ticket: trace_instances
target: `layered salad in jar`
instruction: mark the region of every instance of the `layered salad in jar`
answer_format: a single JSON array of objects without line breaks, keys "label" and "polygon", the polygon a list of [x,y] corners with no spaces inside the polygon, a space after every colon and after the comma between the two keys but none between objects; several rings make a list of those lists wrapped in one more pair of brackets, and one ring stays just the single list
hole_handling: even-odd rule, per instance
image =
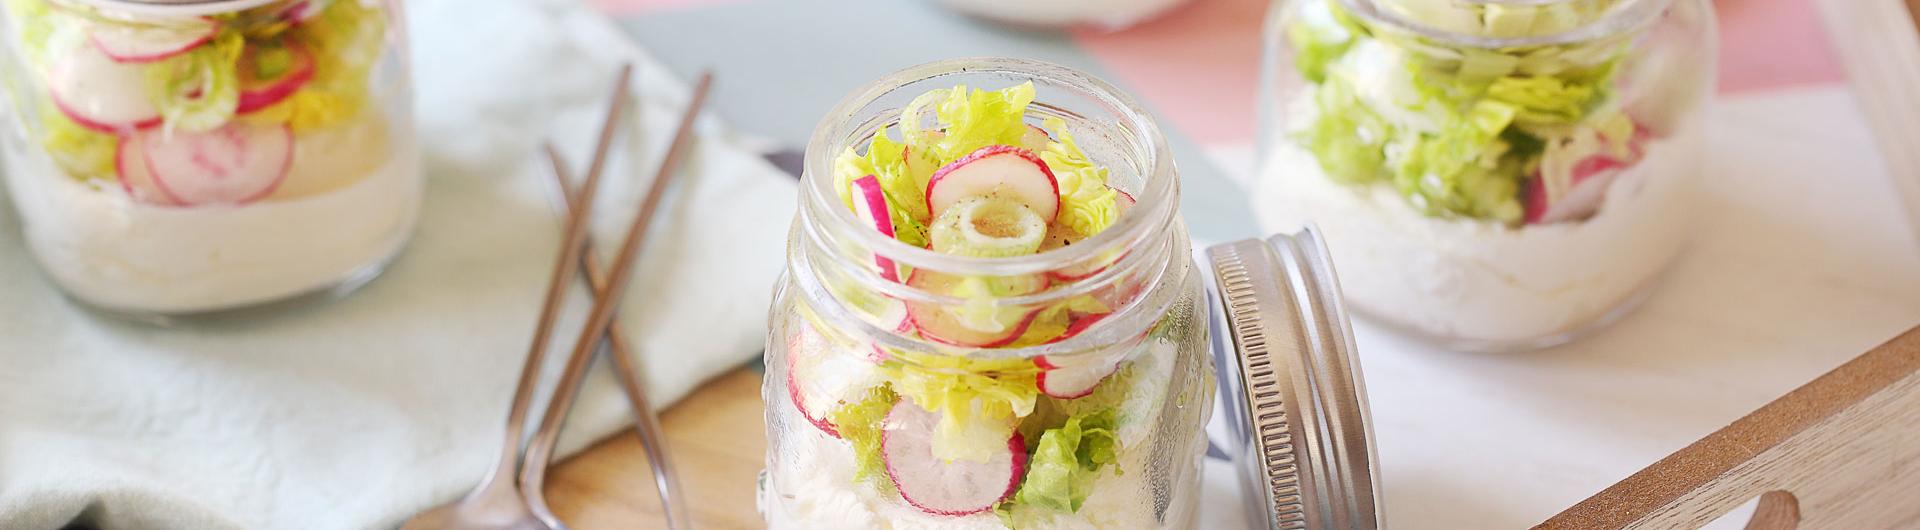
[{"label": "layered salad in jar", "polygon": [[49,275],[78,299],[106,309],[165,314],[218,310],[302,294],[368,276],[404,244],[416,214],[421,184],[411,130],[404,72],[376,70],[388,53],[386,4],[367,0],[291,0],[249,3],[244,10],[205,14],[175,13],[179,5],[124,12],[125,3],[74,0],[5,0],[11,54],[6,82],[19,134],[7,142],[8,185],[35,254]]},{"label": "layered salad in jar", "polygon": [[[1194,361],[1205,357],[1193,297],[1184,297],[1143,326],[1077,350],[1038,355],[1006,354],[1114,333],[1099,325],[1142,299],[1150,273],[1126,270],[1128,254],[1146,249],[1115,249],[1031,275],[966,276],[907,266],[877,254],[866,258],[884,281],[948,299],[944,303],[826,282],[834,297],[879,333],[867,334],[827,321],[805,302],[794,305],[794,316],[775,315],[775,339],[786,341],[766,390],[775,451],[761,505],[772,528],[1002,529],[1178,528],[1192,524],[1190,491],[1198,487],[1199,433],[1211,394],[1211,374]],[[1109,169],[1093,163],[1065,120],[1028,118],[1036,90],[1030,82],[993,91],[960,86],[928,92],[902,108],[898,127],[881,127],[863,150],[849,149],[838,157],[831,174],[844,206],[863,226],[903,243],[958,257],[1018,258],[1070,247],[1108,229],[1135,204],[1132,196],[1109,185]],[[1040,303],[1005,303],[1048,294],[1062,295]]]},{"label": "layered salad in jar", "polygon": [[1695,120],[1710,74],[1676,70],[1712,66],[1683,64],[1673,57],[1689,51],[1645,47],[1639,40],[1641,26],[1598,28],[1622,19],[1617,11],[1646,1],[1578,0],[1521,4],[1441,0],[1302,0],[1278,18],[1276,39],[1293,53],[1280,85],[1300,88],[1280,91],[1257,185],[1256,209],[1269,231],[1315,222],[1323,229],[1340,270],[1347,299],[1363,314],[1465,347],[1497,349],[1557,342],[1627,307],[1683,247],[1691,179],[1700,168],[1701,128]]}]

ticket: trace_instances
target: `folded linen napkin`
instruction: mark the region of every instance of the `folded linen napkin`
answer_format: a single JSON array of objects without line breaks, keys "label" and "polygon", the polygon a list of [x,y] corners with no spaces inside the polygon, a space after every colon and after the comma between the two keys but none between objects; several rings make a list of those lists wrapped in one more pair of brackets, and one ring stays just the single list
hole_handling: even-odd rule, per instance
[{"label": "folded linen napkin", "polygon": [[[551,208],[554,188],[534,147],[552,134],[582,169],[617,64],[635,62],[638,103],[611,162],[596,220],[599,238],[608,245],[629,217],[686,98],[687,88],[608,21],[571,1],[491,2],[483,10],[460,0],[408,1],[420,129],[426,151],[429,189],[416,237],[384,276],[346,299],[169,329],[103,319],[64,301],[32,263],[9,207],[0,210],[0,312],[0,529],[49,529],[76,522],[103,529],[389,529],[419,509],[453,498],[475,483],[491,458],[562,229]],[[670,404],[707,378],[745,362],[760,351],[771,285],[784,259],[781,250],[794,199],[792,179],[768,165],[708,118],[681,181],[665,200],[621,317],[643,361],[653,404]],[[629,418],[623,400],[603,368],[587,381],[561,442],[563,455],[620,429]],[[584,289],[579,289],[556,337],[548,375],[557,372],[585,310]]]}]

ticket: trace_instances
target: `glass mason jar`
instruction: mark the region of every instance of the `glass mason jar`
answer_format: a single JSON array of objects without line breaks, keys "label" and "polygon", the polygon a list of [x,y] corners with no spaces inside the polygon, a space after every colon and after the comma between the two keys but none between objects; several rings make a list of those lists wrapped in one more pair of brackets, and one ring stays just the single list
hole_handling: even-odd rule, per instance
[{"label": "glass mason jar", "polygon": [[[1179,184],[1169,149],[1156,126],[1137,103],[1102,81],[1063,67],[1014,59],[957,59],[909,68],[862,87],[828,114],[809,142],[799,211],[790,236],[788,264],[771,308],[764,391],[770,448],[759,501],[770,528],[1192,528],[1214,389],[1202,286],[1184,229],[1176,214]],[[860,223],[834,186],[834,155],[867,146],[876,133],[901,121],[903,105],[929,91],[964,85],[992,89],[1028,82],[1038,89],[1024,119],[1059,118],[1093,162],[1110,170],[1108,184],[1138,200],[1103,231],[1069,246],[1027,255],[991,258],[950,255],[908,245]],[[952,333],[954,321],[978,314],[1018,317],[1004,339]],[[1004,285],[1043,285],[1004,296],[958,296],[923,280],[930,277]],[[1083,314],[1084,304],[1104,306],[1104,311]]]},{"label": "glass mason jar", "polygon": [[423,183],[411,117],[409,84],[399,5],[383,0],[5,0],[4,77],[13,125],[4,141],[8,187],[33,253],[48,276],[76,300],[108,312],[147,317],[210,312],[325,291],[345,292],[372,278],[408,239],[419,207]]},{"label": "glass mason jar", "polygon": [[1681,251],[1687,239],[1693,180],[1702,169],[1704,108],[1714,85],[1716,35],[1708,0],[1281,0],[1274,4],[1268,24],[1255,211],[1270,232],[1311,222],[1323,229],[1344,278],[1345,295],[1358,313],[1459,349],[1498,350],[1543,347],[1568,341],[1630,310]]}]

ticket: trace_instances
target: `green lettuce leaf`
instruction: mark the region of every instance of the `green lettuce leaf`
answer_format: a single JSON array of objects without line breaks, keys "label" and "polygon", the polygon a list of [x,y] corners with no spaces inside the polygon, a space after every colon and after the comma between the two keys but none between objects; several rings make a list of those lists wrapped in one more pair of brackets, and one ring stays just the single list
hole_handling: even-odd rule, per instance
[{"label": "green lettuce leaf", "polygon": [[[915,151],[927,153],[930,159],[943,163],[954,161],[980,148],[992,145],[1019,145],[1027,130],[1024,118],[1026,109],[1036,96],[1036,90],[1031,81],[999,90],[991,91],[972,89],[962,85],[949,89],[929,92],[902,109],[902,125],[905,139]],[[924,129],[924,113],[928,106],[932,107],[938,129]]]},{"label": "green lettuce leaf", "polygon": [[1519,197],[1525,161],[1512,155],[1512,145],[1502,137],[1517,112],[1513,106],[1484,99],[1466,115],[1453,120],[1440,134],[1413,137],[1395,168],[1393,181],[1396,188],[1411,201],[1414,207],[1429,215],[1442,217],[1459,216],[1497,220],[1510,223],[1519,221],[1524,212]]},{"label": "green lettuce leaf", "polygon": [[1295,134],[1301,144],[1313,153],[1326,175],[1339,182],[1351,184],[1366,184],[1387,178],[1385,147],[1388,140],[1394,137],[1396,129],[1359,99],[1350,83],[1340,76],[1333,76],[1318,87],[1313,96],[1319,110],[1308,126]]},{"label": "green lettuce leaf", "polygon": [[42,146],[60,168],[70,176],[80,180],[98,179],[109,180],[116,178],[117,173],[116,160],[120,140],[117,136],[86,128],[73,121],[55,107],[48,99],[37,113],[44,131],[40,141]]},{"label": "green lettuce leaf", "polygon": [[1064,120],[1056,117],[1048,117],[1043,124],[1054,139],[1045,151],[1039,154],[1055,177],[1061,196],[1058,224],[1062,222],[1083,238],[1099,233],[1112,225],[1118,217],[1117,193],[1108,184],[1108,168],[1094,164],[1080,147]]},{"label": "green lettuce leaf", "polygon": [[1300,7],[1296,15],[1283,30],[1294,53],[1293,61],[1295,69],[1308,81],[1317,83],[1325,80],[1328,66],[1341,57],[1356,41],[1356,26],[1346,19],[1345,11],[1331,6],[1331,0],[1307,0]]},{"label": "green lettuce leaf", "polygon": [[893,487],[887,476],[882,448],[884,428],[884,419],[897,401],[899,397],[885,385],[880,385],[866,391],[863,396],[829,413],[827,418],[853,449],[856,459],[855,479],[868,482],[885,491]]},{"label": "green lettuce leaf", "polygon": [[1104,467],[1117,462],[1118,441],[1114,433],[1116,414],[1110,409],[1094,413],[1072,416],[1061,426],[1044,431],[1033,445],[1024,481],[1009,501],[1058,512],[1076,513],[1092,491],[1095,480]]}]

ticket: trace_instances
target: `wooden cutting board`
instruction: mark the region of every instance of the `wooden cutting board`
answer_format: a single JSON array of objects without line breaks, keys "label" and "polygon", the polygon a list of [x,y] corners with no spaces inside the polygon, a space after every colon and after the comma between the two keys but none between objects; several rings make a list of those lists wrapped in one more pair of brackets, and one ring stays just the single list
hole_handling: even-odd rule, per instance
[{"label": "wooden cutting board", "polygon": [[[756,529],[765,527],[756,509],[754,492],[757,475],[764,465],[766,446],[759,372],[743,369],[711,381],[662,415],[663,427],[697,526],[702,530]],[[602,442],[559,465],[548,477],[548,498],[555,513],[575,529],[665,529],[646,456],[631,430]]]}]

